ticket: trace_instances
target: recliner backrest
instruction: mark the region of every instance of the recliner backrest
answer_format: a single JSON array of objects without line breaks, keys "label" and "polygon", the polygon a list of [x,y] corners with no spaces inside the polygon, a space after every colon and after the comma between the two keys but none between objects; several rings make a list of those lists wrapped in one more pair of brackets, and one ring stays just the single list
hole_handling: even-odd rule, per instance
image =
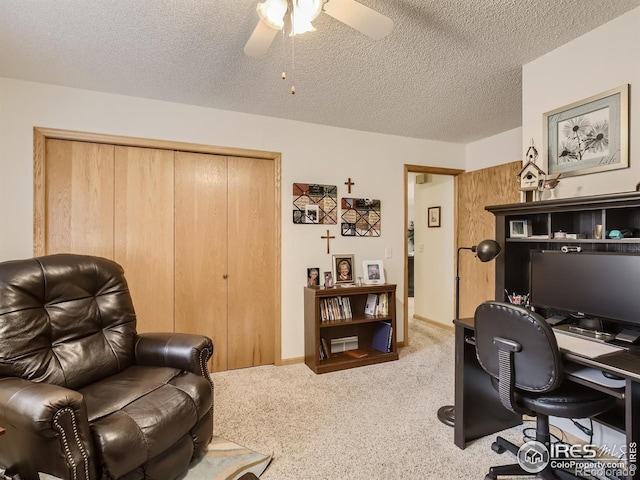
[{"label": "recliner backrest", "polygon": [[514,341],[521,345],[522,350],[514,354],[515,387],[530,392],[546,392],[557,388],[561,383],[563,377],[561,355],[552,329],[543,317],[520,306],[499,302],[486,302],[477,307],[475,314],[475,326],[476,354],[482,368],[495,378],[499,378],[499,369],[498,350],[492,341],[497,337]]},{"label": "recliner backrest", "polygon": [[76,389],[123,370],[134,363],[134,350],[136,335],[136,317],[122,268],[116,263],[105,258],[70,254],[59,254],[0,263],[0,376],[15,376],[38,382],[45,382]]}]

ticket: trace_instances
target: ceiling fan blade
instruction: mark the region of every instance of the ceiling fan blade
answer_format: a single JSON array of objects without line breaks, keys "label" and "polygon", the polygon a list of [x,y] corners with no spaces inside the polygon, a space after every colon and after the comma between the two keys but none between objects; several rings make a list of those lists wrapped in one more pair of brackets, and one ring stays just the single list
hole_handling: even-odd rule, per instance
[{"label": "ceiling fan blade", "polygon": [[270,27],[260,19],[244,48],[244,52],[247,56],[256,57],[264,55],[269,48],[278,31]]},{"label": "ceiling fan blade", "polygon": [[324,12],[338,20],[368,36],[374,39],[381,39],[387,36],[392,32],[394,24],[392,19],[354,0],[329,0],[324,6]]}]

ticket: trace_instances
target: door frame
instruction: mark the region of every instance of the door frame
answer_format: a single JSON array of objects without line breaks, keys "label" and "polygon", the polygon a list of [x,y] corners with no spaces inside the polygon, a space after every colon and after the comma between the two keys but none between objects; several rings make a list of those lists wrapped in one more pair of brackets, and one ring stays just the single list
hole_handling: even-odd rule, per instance
[{"label": "door frame", "polygon": [[281,300],[281,153],[268,151],[181,142],[175,141],[93,133],[40,127],[34,127],[34,164],[33,179],[34,183],[33,214],[33,250],[34,256],[44,255],[46,233],[45,229],[46,195],[44,188],[45,182],[46,140],[53,139],[97,143],[126,146],[182,151],[234,157],[247,157],[266,160],[274,162],[274,220],[275,244],[276,248],[274,277],[272,281],[274,288],[274,312],[275,316],[274,335],[274,365],[282,365],[281,330],[282,307]]},{"label": "door frame", "polygon": [[[409,346],[409,340],[408,298],[408,244],[406,236],[409,228],[408,219],[408,173],[426,174],[447,175],[454,177],[454,191],[453,195],[454,207],[454,245],[457,245],[458,217],[457,213],[458,195],[458,185],[456,179],[457,176],[466,172],[466,170],[408,164],[404,164],[404,231],[403,235],[404,255],[404,278],[403,301],[404,311],[403,315],[404,323],[404,341],[398,346]],[[452,260],[452,268],[455,268],[455,257]]]}]

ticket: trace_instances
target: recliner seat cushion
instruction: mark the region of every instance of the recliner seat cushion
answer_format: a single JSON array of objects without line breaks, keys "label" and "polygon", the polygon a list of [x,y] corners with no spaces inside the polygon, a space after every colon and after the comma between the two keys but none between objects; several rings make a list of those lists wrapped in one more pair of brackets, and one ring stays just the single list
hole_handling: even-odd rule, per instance
[{"label": "recliner seat cushion", "polygon": [[178,369],[163,367],[133,366],[117,374],[83,388],[79,391],[84,395],[93,439],[102,455],[103,470],[115,478],[122,476],[160,454],[188,433],[204,415],[208,415],[212,400],[211,386],[207,379]]}]

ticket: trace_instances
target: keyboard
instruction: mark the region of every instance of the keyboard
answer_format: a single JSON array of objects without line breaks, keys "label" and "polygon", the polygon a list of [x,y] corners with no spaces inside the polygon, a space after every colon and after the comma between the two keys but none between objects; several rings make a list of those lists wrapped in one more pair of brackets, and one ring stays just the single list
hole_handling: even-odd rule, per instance
[{"label": "keyboard", "polygon": [[579,337],[580,336],[555,329],[554,330],[555,335],[559,348],[563,351],[588,358],[595,358],[607,354],[625,350],[625,348],[612,345],[601,342]]}]

